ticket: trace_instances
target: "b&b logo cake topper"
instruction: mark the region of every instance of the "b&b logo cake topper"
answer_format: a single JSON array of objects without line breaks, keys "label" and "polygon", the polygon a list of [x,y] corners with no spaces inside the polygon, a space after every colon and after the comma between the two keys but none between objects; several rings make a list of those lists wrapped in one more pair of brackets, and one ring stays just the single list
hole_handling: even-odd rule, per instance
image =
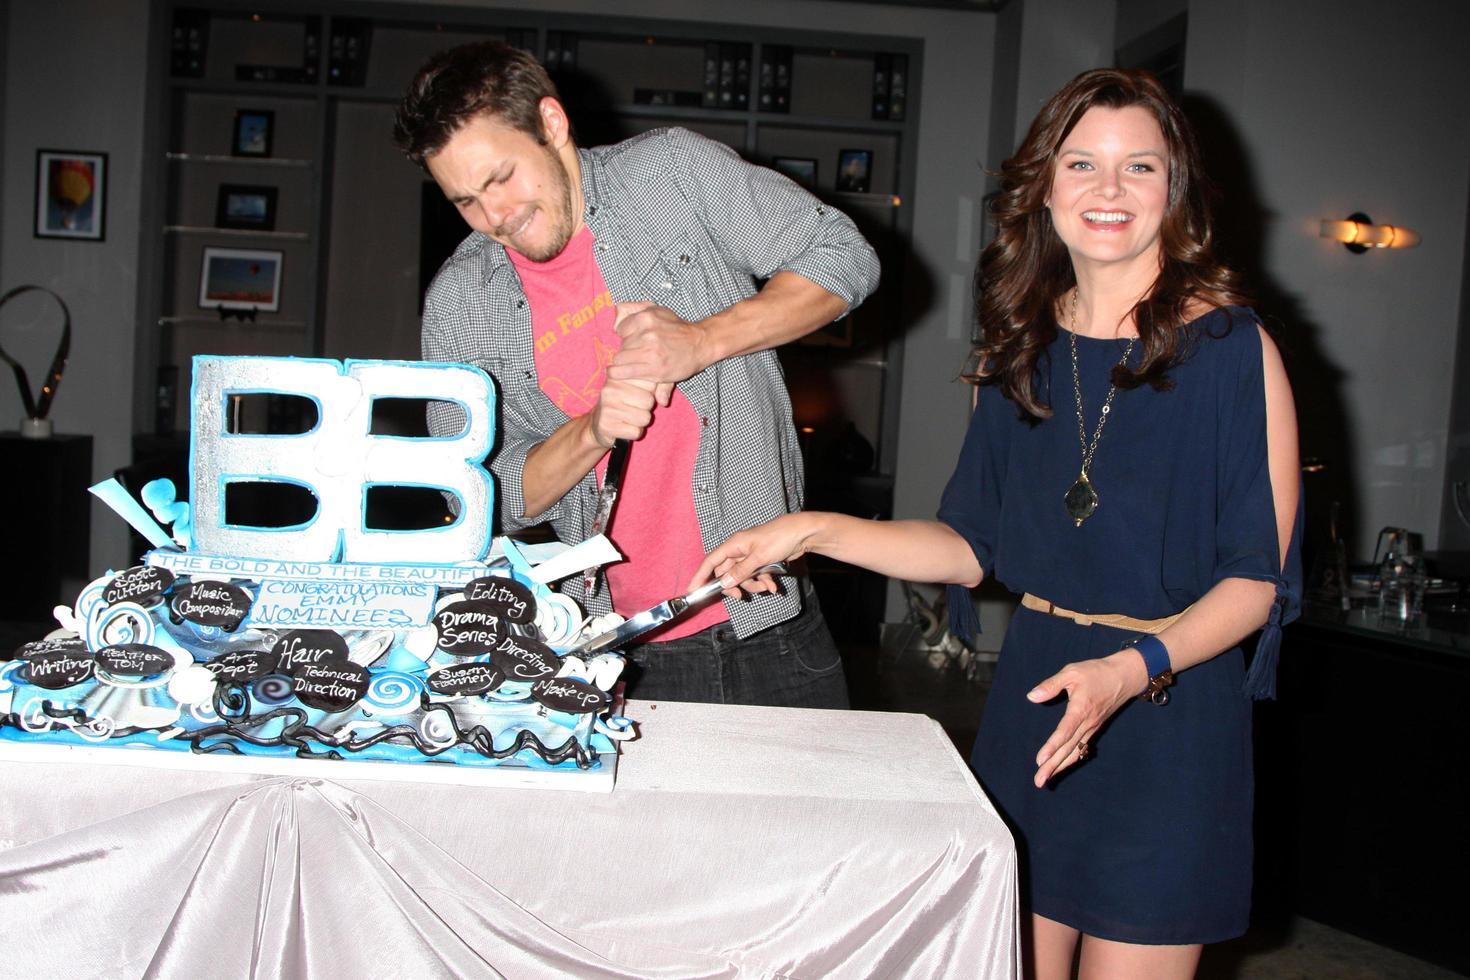
[{"label": "b&b logo cake topper", "polygon": [[[194,549],[205,552],[310,562],[452,562],[481,559],[489,549],[493,491],[490,475],[480,464],[491,448],[494,412],[493,386],[484,371],[465,365],[385,361],[200,356],[193,363],[191,458]],[[407,531],[371,529],[366,522],[367,491],[376,486],[435,488],[455,495],[459,502],[457,521],[440,527]],[[293,483],[311,492],[317,500],[317,514],[297,526],[270,528],[232,524],[225,518],[225,493],[231,485],[262,482]],[[413,438],[372,433],[373,402],[380,399],[418,399],[456,404],[467,422],[456,436]],[[274,394],[305,399],[315,404],[319,423],[307,432],[287,435],[231,432],[227,421],[233,396]]]}]

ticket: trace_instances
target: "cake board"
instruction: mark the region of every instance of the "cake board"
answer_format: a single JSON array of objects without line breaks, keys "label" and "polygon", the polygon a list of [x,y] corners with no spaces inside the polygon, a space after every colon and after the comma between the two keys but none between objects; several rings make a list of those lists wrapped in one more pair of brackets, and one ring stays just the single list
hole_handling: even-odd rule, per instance
[{"label": "cake board", "polygon": [[153,769],[329,779],[365,779],[396,782],[608,793],[614,789],[618,752],[599,753],[600,767],[594,770],[540,768],[514,763],[480,767],[434,762],[409,764],[359,759],[320,759],[167,751],[121,746],[94,746],[0,740],[0,761],[49,765],[62,764],[132,766]]}]

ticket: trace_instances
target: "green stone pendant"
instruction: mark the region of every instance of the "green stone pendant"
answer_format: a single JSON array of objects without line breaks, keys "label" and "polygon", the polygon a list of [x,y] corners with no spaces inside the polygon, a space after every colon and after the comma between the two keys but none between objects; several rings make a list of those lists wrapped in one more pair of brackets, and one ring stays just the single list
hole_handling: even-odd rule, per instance
[{"label": "green stone pendant", "polygon": [[1086,519],[1094,513],[1098,504],[1098,496],[1085,472],[1083,472],[1067,492],[1064,499],[1068,514],[1075,521],[1075,526],[1080,527]]}]

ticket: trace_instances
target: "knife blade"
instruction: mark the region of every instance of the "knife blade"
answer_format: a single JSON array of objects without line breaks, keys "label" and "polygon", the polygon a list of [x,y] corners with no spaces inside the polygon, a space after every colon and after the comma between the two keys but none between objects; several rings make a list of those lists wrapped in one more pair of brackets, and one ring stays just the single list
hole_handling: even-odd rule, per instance
[{"label": "knife blade", "polygon": [[[685,595],[669,599],[631,617],[618,626],[599,635],[569,651],[567,655],[582,657],[618,647],[707,603],[723,591],[718,578]],[[765,573],[778,574],[790,574],[787,567],[782,561],[763,566],[755,571],[752,576]]]},{"label": "knife blade", "polygon": [[[598,501],[589,538],[606,533],[626,469],[631,447],[630,440],[616,439],[610,452],[608,464],[604,473],[603,484],[598,496]],[[584,573],[584,593],[589,595],[593,594],[601,564],[590,566]]]}]

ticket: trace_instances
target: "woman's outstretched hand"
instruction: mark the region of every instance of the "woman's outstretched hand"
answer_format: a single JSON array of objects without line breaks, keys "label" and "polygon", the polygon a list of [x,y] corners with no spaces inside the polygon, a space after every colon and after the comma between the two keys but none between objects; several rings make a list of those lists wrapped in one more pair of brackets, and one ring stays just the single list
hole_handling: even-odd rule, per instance
[{"label": "woman's outstretched hand", "polygon": [[689,583],[691,591],[718,576],[722,580],[725,595],[739,599],[743,593],[775,592],[779,588],[770,574],[754,574],[761,566],[775,562],[792,560],[806,553],[809,540],[816,529],[818,515],[810,513],[795,513],[781,516],[767,523],[735,534],[707,555]]},{"label": "woman's outstretched hand", "polygon": [[[1028,692],[1027,697],[1033,704],[1049,701],[1065,693],[1067,706],[1063,717],[1036,757],[1037,771],[1034,782],[1039,789],[1054,776],[1082,760],[1091,750],[1091,742],[1108,718],[1130,700],[1145,690],[1148,684],[1147,670],[1141,655],[1130,647],[1106,657],[1069,664]],[[1078,746],[1087,746],[1085,752]]]}]

